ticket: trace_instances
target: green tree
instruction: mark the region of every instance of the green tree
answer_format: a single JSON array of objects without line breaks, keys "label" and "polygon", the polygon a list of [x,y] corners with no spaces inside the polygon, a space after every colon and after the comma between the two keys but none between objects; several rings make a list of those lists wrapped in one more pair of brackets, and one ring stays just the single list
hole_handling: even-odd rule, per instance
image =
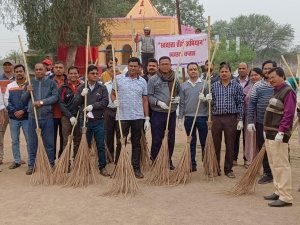
[{"label": "green tree", "polygon": [[286,24],[282,25],[275,22],[270,17],[265,15],[251,14],[252,15],[244,16],[242,15],[236,18],[232,18],[230,22],[223,21],[223,20],[215,22],[213,25],[213,34],[219,34],[221,38],[230,40],[234,40],[237,36],[241,38],[241,43],[248,45],[251,49],[255,51],[261,58],[270,57],[275,57],[286,51],[290,45],[294,37],[294,30],[290,24]]},{"label": "green tree", "polygon": [[[200,4],[198,0],[183,0],[179,1],[181,16],[181,20],[182,24],[191,26],[197,28],[201,28],[202,30],[205,26],[206,20],[203,16],[204,10],[203,5]],[[152,2],[157,9],[162,15],[171,16],[176,16],[176,1],[174,0],[153,0]]]}]

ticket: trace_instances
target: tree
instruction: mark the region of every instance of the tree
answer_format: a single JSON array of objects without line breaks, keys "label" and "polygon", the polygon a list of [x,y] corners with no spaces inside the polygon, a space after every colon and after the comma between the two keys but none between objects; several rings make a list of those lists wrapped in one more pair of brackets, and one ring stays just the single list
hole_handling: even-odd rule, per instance
[{"label": "tree", "polygon": [[286,51],[292,41],[294,37],[294,31],[291,25],[287,24],[281,25],[272,20],[270,17],[265,15],[252,14],[248,16],[241,15],[240,17],[232,18],[228,24],[226,21],[218,21],[213,24],[213,34],[219,34],[221,38],[230,40],[234,40],[237,36],[241,38],[241,42],[249,46],[253,50],[258,53],[259,56],[263,58],[267,56],[277,56],[281,53]]},{"label": "tree", "polygon": [[[203,5],[200,4],[198,0],[181,0],[179,4],[180,4],[181,20],[182,24],[191,26],[197,28],[201,28],[202,30],[205,26],[206,19],[203,16],[204,10]],[[153,0],[152,2],[157,9],[162,15],[171,16],[176,16],[176,11],[175,0]]]}]

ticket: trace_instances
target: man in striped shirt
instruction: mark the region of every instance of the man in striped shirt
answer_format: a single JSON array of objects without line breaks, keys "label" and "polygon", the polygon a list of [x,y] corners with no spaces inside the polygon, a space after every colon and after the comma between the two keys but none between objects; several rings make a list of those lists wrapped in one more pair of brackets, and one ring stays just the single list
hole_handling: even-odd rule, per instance
[{"label": "man in striped shirt", "polygon": [[217,159],[220,168],[220,158],[222,137],[222,133],[224,130],[226,149],[224,167],[224,172],[227,177],[232,178],[236,178],[232,170],[233,163],[234,149],[234,143],[236,134],[236,130],[243,130],[243,103],[244,105],[243,96],[243,90],[241,86],[235,81],[231,79],[231,66],[227,63],[225,63],[220,66],[220,81],[215,82],[212,86],[212,115],[213,113],[212,122],[212,132],[215,148]]},{"label": "man in striped shirt", "polygon": [[[256,144],[259,152],[265,142],[264,138],[263,129],[263,123],[265,111],[274,92],[273,87],[269,84],[268,79],[268,72],[273,68],[277,67],[276,62],[270,60],[263,62],[262,66],[264,78],[260,81],[255,84],[251,90],[250,99],[247,115],[248,124],[247,128],[250,132],[256,130]],[[258,182],[260,184],[264,184],[272,182],[273,178],[271,171],[266,153],[263,160],[263,175]]]}]

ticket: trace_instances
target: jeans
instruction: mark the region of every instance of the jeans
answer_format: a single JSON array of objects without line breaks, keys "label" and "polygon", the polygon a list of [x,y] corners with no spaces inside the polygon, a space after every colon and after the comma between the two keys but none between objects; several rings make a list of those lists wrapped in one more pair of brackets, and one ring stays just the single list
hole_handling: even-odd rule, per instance
[{"label": "jeans", "polygon": [[[204,156],[205,144],[208,131],[207,123],[206,122],[208,117],[206,116],[198,116],[196,119],[193,131],[192,132],[192,139],[190,145],[191,158],[192,166],[195,167],[197,166],[196,159],[195,161],[196,153],[196,142],[197,144],[196,128],[198,131],[198,133],[202,150],[202,160]],[[195,117],[187,116],[185,118],[184,124],[187,135],[189,135],[191,130],[192,125],[194,118]]]},{"label": "jeans", "polygon": [[28,121],[27,119],[23,120],[19,120],[9,119],[11,136],[12,144],[12,151],[15,163],[19,164],[21,163],[20,148],[20,143],[19,139],[20,135],[20,129],[22,128],[24,136],[25,136],[26,146],[28,155],[29,155],[28,140]]},{"label": "jeans", "polygon": [[[38,121],[41,132],[42,140],[51,166],[54,166],[54,125],[53,118],[47,118],[45,119],[39,119]],[[32,168],[34,167],[37,152],[38,142],[36,131],[36,123],[34,118],[29,118],[28,123],[28,133],[30,134],[28,139],[29,151],[29,157],[28,166]]]},{"label": "jeans", "polygon": [[6,110],[4,110],[4,122],[1,126],[0,124],[0,161],[2,161],[4,157],[4,137],[7,126],[9,121],[8,114]]},{"label": "jeans", "polygon": [[87,122],[87,134],[86,132],[87,141],[90,147],[91,147],[92,136],[93,138],[93,135],[96,143],[96,144],[98,156],[98,165],[99,169],[101,169],[105,168],[106,164],[105,148],[104,139],[104,121],[102,120],[97,120],[99,121]]}]

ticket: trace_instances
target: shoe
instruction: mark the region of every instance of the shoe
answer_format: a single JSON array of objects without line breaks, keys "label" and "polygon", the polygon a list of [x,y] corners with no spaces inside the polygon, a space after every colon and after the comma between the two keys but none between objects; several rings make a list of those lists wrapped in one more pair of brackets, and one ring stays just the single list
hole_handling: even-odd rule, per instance
[{"label": "shoe", "polygon": [[33,168],[29,167],[28,168],[26,172],[26,175],[32,175],[33,171]]},{"label": "shoe", "polygon": [[230,172],[225,175],[229,178],[236,178],[235,174],[232,172]]},{"label": "shoe", "polygon": [[171,170],[175,170],[175,167],[172,163],[171,161],[169,169]]},{"label": "shoe", "polygon": [[11,169],[15,169],[21,166],[21,164],[13,162],[8,168]]},{"label": "shoe", "polygon": [[196,166],[192,166],[191,171],[192,172],[196,172],[197,171],[197,167]]},{"label": "shoe", "polygon": [[139,179],[145,178],[144,177],[144,176],[141,172],[140,170],[135,170],[134,173],[135,173],[135,177]]},{"label": "shoe", "polygon": [[273,182],[273,177],[265,174],[259,179],[258,184],[265,184]]},{"label": "shoe", "polygon": [[235,160],[233,160],[233,166],[237,166],[237,161]]},{"label": "shoe", "polygon": [[250,164],[250,162],[246,160],[244,160],[244,166],[247,170],[249,168]]},{"label": "shoe", "polygon": [[105,177],[106,177],[110,176],[107,170],[105,169],[107,168],[103,168],[101,169],[100,170],[100,174]]},{"label": "shoe", "polygon": [[274,201],[270,203],[267,204],[271,207],[279,207],[292,206],[292,203],[288,203],[283,201],[279,199]]},{"label": "shoe", "polygon": [[280,197],[276,194],[274,193],[268,196],[264,196],[264,199],[267,200],[278,200],[279,198]]}]

